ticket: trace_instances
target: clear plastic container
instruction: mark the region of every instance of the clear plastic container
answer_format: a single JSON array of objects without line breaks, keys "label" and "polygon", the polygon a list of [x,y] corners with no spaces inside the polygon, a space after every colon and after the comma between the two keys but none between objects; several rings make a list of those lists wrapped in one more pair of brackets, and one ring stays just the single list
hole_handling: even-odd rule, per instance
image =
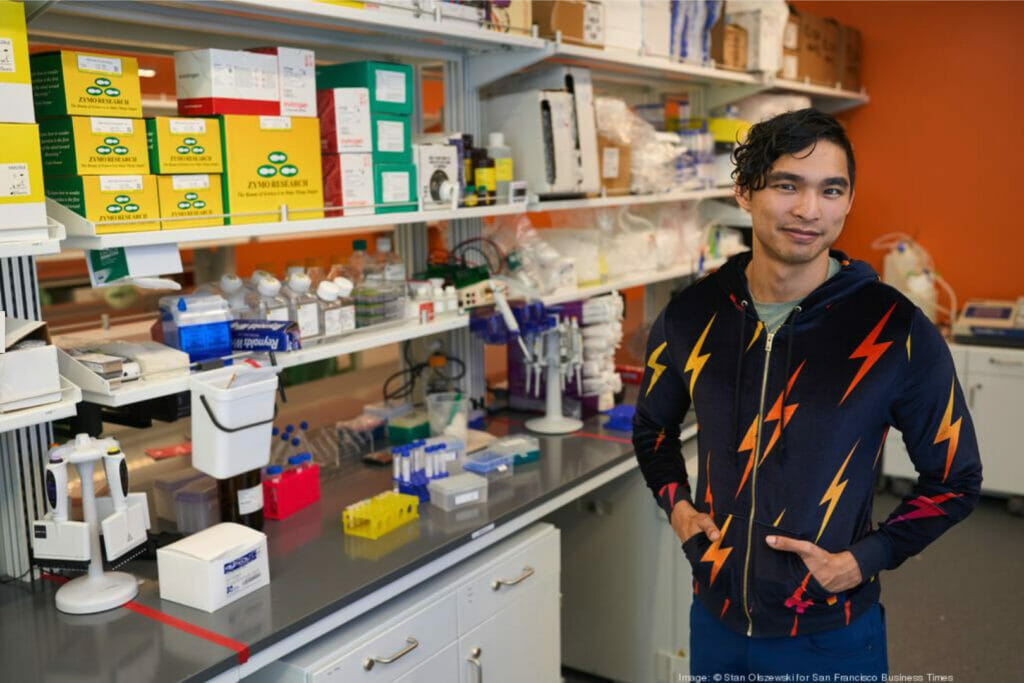
[{"label": "clear plastic container", "polygon": [[444,392],[435,394],[429,394],[426,398],[431,434],[435,436],[450,436],[460,439],[464,442],[467,440],[469,401],[462,393],[454,392]]},{"label": "clear plastic container", "polygon": [[443,510],[449,511],[460,507],[487,502],[488,480],[484,477],[471,473],[463,473],[457,475],[433,480],[427,485],[430,493],[430,502],[435,506]]},{"label": "clear plastic container", "polygon": [[210,477],[203,477],[187,485],[176,492],[174,496],[177,524],[179,532],[186,535],[196,533],[221,522],[221,518],[217,488],[217,480]]},{"label": "clear plastic container", "polygon": [[382,274],[384,281],[404,283],[407,279],[406,266],[404,260],[396,253],[392,251],[392,242],[390,237],[384,236],[380,236],[376,238],[376,244],[377,252],[375,260],[377,267]]},{"label": "clear plastic container", "polygon": [[406,305],[407,301],[406,288],[404,283],[385,282],[381,280],[376,282],[366,281],[352,292],[355,303],[357,328],[361,328],[388,322],[404,319],[406,314]]},{"label": "clear plastic container", "polygon": [[272,276],[267,275],[260,280],[257,286],[258,304],[257,311],[261,320],[284,321],[289,320],[289,310],[288,301],[280,295],[281,289],[281,282]]},{"label": "clear plastic container", "polygon": [[159,301],[164,342],[168,345],[188,353],[192,362],[230,355],[232,351],[230,336],[230,322],[232,318],[227,302],[219,295],[214,294],[200,295],[181,295],[163,297]]},{"label": "clear plastic container", "polygon": [[181,488],[205,476],[200,472],[190,466],[161,476],[154,481],[154,498],[156,517],[174,522],[177,518],[174,496]]},{"label": "clear plastic container", "polygon": [[513,457],[515,465],[522,465],[540,458],[540,446],[538,438],[528,435],[521,435],[517,434],[502,437],[491,443],[486,449],[492,452]]},{"label": "clear plastic container", "polygon": [[287,287],[282,290],[282,294],[288,300],[289,314],[289,319],[298,324],[300,335],[303,343],[316,343],[322,336],[320,302],[317,296],[310,291],[312,284],[311,279],[303,272],[293,272],[289,277]]},{"label": "clear plastic container", "polygon": [[463,470],[484,476],[490,481],[500,480],[512,476],[514,469],[514,456],[492,451],[488,449],[467,456],[463,463]]}]

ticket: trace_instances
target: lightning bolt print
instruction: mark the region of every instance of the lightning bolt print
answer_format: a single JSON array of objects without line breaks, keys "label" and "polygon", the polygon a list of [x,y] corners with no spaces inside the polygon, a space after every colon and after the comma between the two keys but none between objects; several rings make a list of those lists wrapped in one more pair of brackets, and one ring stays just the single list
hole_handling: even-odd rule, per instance
[{"label": "lightning bolt print", "polygon": [[855,387],[879,359],[884,352],[892,345],[892,341],[877,342],[878,337],[892,313],[896,305],[895,302],[849,357],[851,359],[865,359],[840,401],[839,406],[843,403]]},{"label": "lightning bolt print", "polygon": [[945,482],[948,476],[951,465],[957,449],[960,429],[962,422],[962,417],[957,418],[956,422],[951,422],[952,418],[955,378],[951,384],[949,399],[945,412],[934,440],[933,445],[936,445],[943,441],[948,441],[946,462],[944,474],[942,482]]},{"label": "lightning bolt print", "polygon": [[916,509],[910,512],[898,516],[887,523],[892,524],[907,520],[940,516],[946,516],[947,514],[939,505],[949,499],[962,497],[962,494],[947,492],[931,497],[919,496],[915,499],[908,501],[908,504]]},{"label": "lightning bolt print", "polygon": [[753,346],[759,337],[762,332],[764,328],[764,324],[760,321],[758,321],[752,338],[747,347],[745,351],[749,351]]},{"label": "lightning bolt print", "polygon": [[[781,392],[772,407],[764,418],[764,424],[774,421],[778,423],[758,463],[759,467],[768,456],[781,434],[781,430],[787,426],[799,404],[793,404],[787,405],[783,408],[784,401],[788,396],[806,361],[802,361],[789,380],[785,389]],[[753,467],[754,451],[757,438],[757,418],[755,417],[738,449],[738,453],[749,452],[748,461],[734,497],[738,498]]]},{"label": "lightning bolt print", "polygon": [[709,515],[714,519],[714,506],[711,486],[710,463],[711,452],[709,451],[706,458],[706,482],[707,480],[705,495],[705,502],[709,508]]},{"label": "lightning bolt print", "polygon": [[646,365],[653,371],[647,388],[645,394],[645,398],[648,396],[667,367],[657,361],[667,345],[667,341],[662,343],[652,351]]},{"label": "lightning bolt print", "polygon": [[711,316],[711,318],[692,350],[684,367],[684,373],[692,372],[689,386],[691,399],[694,395],[695,384],[703,368],[708,361],[711,355],[711,353],[701,354],[702,348],[706,338],[715,320],[717,313]]},{"label": "lightning bolt print", "polygon": [[712,564],[709,582],[709,586],[714,584],[716,578],[722,566],[734,548],[721,548],[721,544],[725,537],[733,515],[729,515],[722,527],[718,539],[710,545],[701,558],[700,562],[708,562]]},{"label": "lightning bolt print", "polygon": [[848,480],[840,480],[851,457],[859,444],[859,439],[854,445],[837,472],[832,482],[821,499],[819,505],[829,504],[815,541],[817,543],[826,527],[835,508],[846,487]]}]

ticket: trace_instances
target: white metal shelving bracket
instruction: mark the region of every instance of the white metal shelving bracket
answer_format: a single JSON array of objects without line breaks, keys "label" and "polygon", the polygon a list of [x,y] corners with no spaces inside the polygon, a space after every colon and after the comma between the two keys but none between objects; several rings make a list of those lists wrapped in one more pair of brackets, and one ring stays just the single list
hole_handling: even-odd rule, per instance
[{"label": "white metal shelving bracket", "polygon": [[555,54],[554,44],[549,42],[545,48],[538,50],[509,50],[491,51],[466,57],[466,80],[469,87],[478,90],[497,81],[543,61]]}]

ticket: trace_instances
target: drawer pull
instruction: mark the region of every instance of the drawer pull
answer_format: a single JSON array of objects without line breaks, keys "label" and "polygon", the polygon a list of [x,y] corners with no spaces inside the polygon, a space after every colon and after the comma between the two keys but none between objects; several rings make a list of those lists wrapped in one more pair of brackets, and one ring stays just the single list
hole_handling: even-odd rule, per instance
[{"label": "drawer pull", "polygon": [[375,663],[386,664],[392,663],[417,648],[419,643],[415,638],[407,637],[407,646],[390,657],[377,658],[379,657],[366,658],[363,663],[363,667],[366,671],[370,671],[374,667]]},{"label": "drawer pull", "polygon": [[483,675],[482,664],[479,660],[482,653],[481,649],[478,647],[472,648],[471,655],[467,660],[467,661],[476,667],[477,673],[477,683],[483,683]]},{"label": "drawer pull", "polygon": [[491,586],[494,591],[498,591],[503,586],[513,586],[518,584],[530,577],[535,573],[532,567],[526,566],[528,567],[524,567],[523,573],[517,578],[510,580],[504,580],[500,579],[492,581]]},{"label": "drawer pull", "polygon": [[1024,366],[1024,361],[1018,360],[1011,361],[1007,360],[1002,360],[997,358],[989,357],[989,363],[993,365],[1019,367]]}]

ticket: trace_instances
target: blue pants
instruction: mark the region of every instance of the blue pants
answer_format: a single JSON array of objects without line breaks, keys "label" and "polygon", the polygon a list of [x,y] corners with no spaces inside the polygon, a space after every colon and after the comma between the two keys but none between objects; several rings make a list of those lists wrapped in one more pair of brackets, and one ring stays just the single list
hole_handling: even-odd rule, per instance
[{"label": "blue pants", "polygon": [[[694,598],[690,613],[691,675],[700,676],[705,680],[754,681],[750,674],[774,675],[797,674],[820,677],[803,680],[830,681],[835,674],[861,674],[864,681],[882,681],[888,670],[884,608],[877,603],[845,627],[803,636],[763,638],[751,638],[728,629]],[[733,675],[723,678],[724,673]]]}]

